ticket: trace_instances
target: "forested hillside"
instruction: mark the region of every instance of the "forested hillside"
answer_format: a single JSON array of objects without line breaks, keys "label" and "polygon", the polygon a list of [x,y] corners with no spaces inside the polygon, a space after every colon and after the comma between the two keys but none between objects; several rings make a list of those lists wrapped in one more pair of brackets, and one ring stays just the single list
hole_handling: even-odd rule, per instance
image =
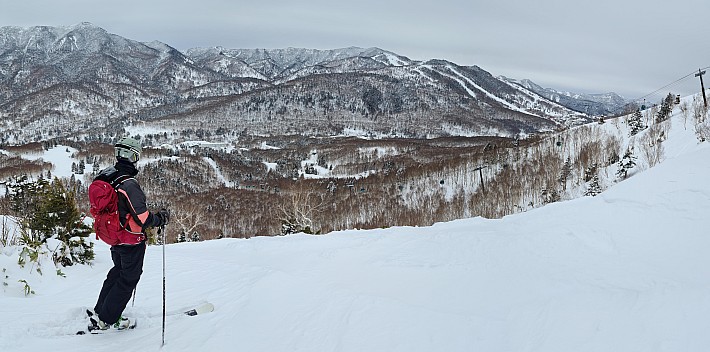
[{"label": "forested hillside", "polygon": [[[550,203],[599,193],[611,185],[663,160],[665,140],[671,127],[667,118],[673,114],[682,117],[683,128],[695,130],[699,140],[707,137],[706,111],[700,98],[690,97],[676,104],[671,95],[657,106],[634,114],[609,119],[547,135],[532,135],[519,139],[487,137],[455,137],[431,139],[365,139],[349,137],[314,138],[300,137],[240,137],[239,142],[223,143],[194,142],[171,145],[163,134],[136,134],[147,146],[139,166],[141,181],[154,206],[167,206],[173,210],[175,240],[274,235],[295,232],[324,233],[344,229],[401,226],[424,226],[443,221],[476,216],[495,218],[526,211]],[[6,178],[20,173],[49,175],[51,165],[40,161],[24,162],[17,155],[37,153],[57,145],[67,145],[73,149],[72,158],[83,172],[73,174],[71,184],[79,200],[86,199],[86,186],[96,172],[113,162],[111,139],[91,143],[60,140],[7,149],[0,172]],[[88,213],[87,202],[79,202],[79,207]]]}]

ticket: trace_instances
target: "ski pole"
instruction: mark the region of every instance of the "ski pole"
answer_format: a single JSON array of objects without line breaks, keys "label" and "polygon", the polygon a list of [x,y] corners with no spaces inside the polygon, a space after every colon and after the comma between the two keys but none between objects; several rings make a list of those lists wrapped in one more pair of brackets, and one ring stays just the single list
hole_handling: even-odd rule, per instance
[{"label": "ski pole", "polygon": [[165,330],[166,308],[166,296],[165,261],[165,240],[166,242],[165,226],[162,226],[160,229],[162,233],[162,256],[163,284],[162,289],[163,287],[163,299],[162,304],[163,302],[162,311],[162,337],[161,348],[165,345]]}]

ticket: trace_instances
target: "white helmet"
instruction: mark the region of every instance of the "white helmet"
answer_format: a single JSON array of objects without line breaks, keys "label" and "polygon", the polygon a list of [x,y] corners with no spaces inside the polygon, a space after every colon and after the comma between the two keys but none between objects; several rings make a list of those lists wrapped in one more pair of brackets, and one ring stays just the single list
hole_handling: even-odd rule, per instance
[{"label": "white helmet", "polygon": [[140,142],[138,140],[128,137],[122,137],[115,145],[115,154],[116,158],[123,158],[128,160],[133,163],[135,163],[139,160],[142,149]]}]

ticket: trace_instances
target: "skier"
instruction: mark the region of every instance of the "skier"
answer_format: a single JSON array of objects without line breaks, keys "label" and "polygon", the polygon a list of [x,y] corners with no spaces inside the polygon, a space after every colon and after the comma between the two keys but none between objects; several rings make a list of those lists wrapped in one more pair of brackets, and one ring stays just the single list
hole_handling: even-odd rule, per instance
[{"label": "skier", "polygon": [[166,208],[156,212],[147,211],[146,197],[135,177],[138,173],[136,166],[142,151],[141,143],[133,138],[123,137],[114,147],[114,153],[117,160],[114,166],[103,169],[96,178],[111,183],[115,187],[118,194],[118,211],[121,224],[129,232],[135,235],[135,243],[113,245],[110,249],[112,259],[114,266],[110,269],[104,282],[94,309],[87,311],[91,322],[90,330],[105,330],[113,327],[117,329],[133,328],[136,322],[121,316],[141,276],[146,246],[145,230],[150,227],[161,227],[167,224],[170,214]]}]

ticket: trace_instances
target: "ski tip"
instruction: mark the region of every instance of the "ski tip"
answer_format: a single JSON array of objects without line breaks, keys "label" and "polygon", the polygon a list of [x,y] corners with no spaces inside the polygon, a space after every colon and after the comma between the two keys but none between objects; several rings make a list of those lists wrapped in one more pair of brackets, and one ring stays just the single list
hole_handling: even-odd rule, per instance
[{"label": "ski tip", "polygon": [[189,316],[193,316],[210,312],[214,311],[214,305],[210,303],[204,303],[194,308],[184,312],[184,314],[188,315]]}]

